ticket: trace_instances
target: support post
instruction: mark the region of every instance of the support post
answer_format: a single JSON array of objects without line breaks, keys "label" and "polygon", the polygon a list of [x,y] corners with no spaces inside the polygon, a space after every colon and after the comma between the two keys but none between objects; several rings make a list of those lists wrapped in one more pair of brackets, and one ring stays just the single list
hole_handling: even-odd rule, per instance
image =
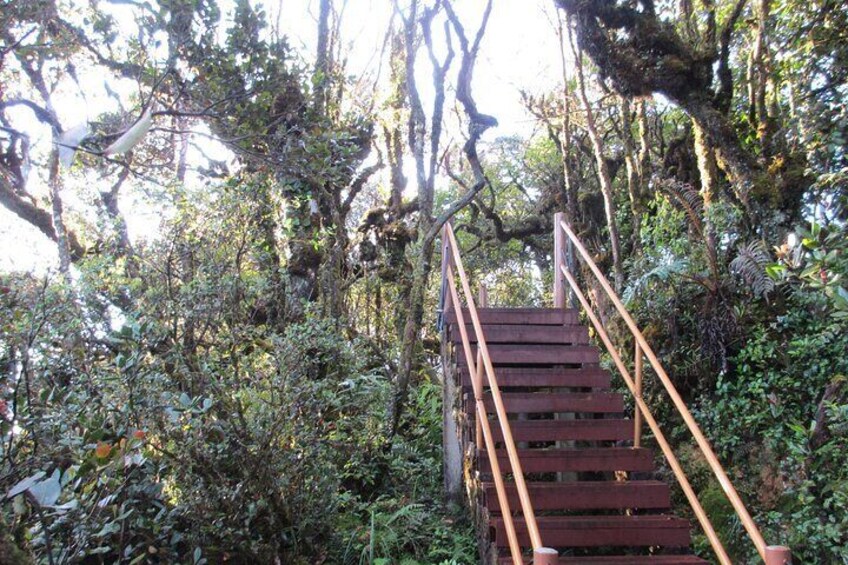
[{"label": "support post", "polygon": [[565,216],[563,212],[557,212],[554,216],[554,250],[553,254],[554,272],[554,281],[553,308],[566,308],[565,282],[561,267],[564,265],[565,243],[565,234],[561,226]]},{"label": "support post", "polygon": [[460,377],[455,371],[450,359],[451,355],[447,340],[442,340],[442,408],[443,428],[442,432],[443,464],[443,483],[445,500],[449,508],[454,509],[460,508],[463,491],[463,451],[461,435],[457,420],[457,405],[460,401],[461,388],[458,384]]},{"label": "support post", "polygon": [[789,548],[785,546],[767,546],[765,552],[765,565],[791,565],[792,561],[791,552]]},{"label": "support post", "polygon": [[[573,242],[569,239],[566,243],[565,261],[566,269],[569,273],[577,273],[577,270],[575,262],[574,247]],[[578,307],[577,299],[574,291],[568,287],[568,307],[574,309]]]},{"label": "support post", "polygon": [[443,329],[445,319],[452,306],[451,294],[447,289],[448,280],[447,271],[453,267],[452,263],[451,250],[448,241],[447,231],[449,222],[447,222],[442,228],[442,248],[441,269],[442,281],[440,301],[440,330]]},{"label": "support post", "polygon": [[480,308],[488,308],[488,292],[486,286],[481,283],[478,293],[478,300]]},{"label": "support post", "polygon": [[[643,354],[640,344],[635,339],[635,345],[634,366],[635,396],[642,398],[643,365]],[[642,423],[642,415],[637,402],[634,412],[634,439],[633,444],[634,448],[639,448],[641,443]]]},{"label": "support post", "polygon": [[452,354],[449,336],[449,327],[446,317],[452,305],[451,294],[447,286],[449,282],[448,271],[452,266],[446,230],[442,229],[442,262],[441,267],[442,275],[440,325],[442,336],[442,392],[443,444],[443,484],[446,501],[449,507],[458,508],[461,502],[463,477],[463,454],[456,412],[457,403],[461,403],[461,387],[458,383],[462,378],[455,372],[450,359]]},{"label": "support post", "polygon": [[557,565],[558,559],[558,553],[555,549],[544,547],[534,549],[532,565]]}]

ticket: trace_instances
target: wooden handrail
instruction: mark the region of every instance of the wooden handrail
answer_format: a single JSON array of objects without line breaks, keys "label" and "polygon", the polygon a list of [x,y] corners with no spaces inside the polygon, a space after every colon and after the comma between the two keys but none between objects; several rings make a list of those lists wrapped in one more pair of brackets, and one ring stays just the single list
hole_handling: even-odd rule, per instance
[{"label": "wooden handrail", "polygon": [[[484,370],[482,359],[482,352],[478,347],[476,369],[474,378],[477,382],[479,393],[475,392],[475,402],[478,398],[482,402]],[[484,308],[488,307],[488,295],[486,287],[480,284],[478,299],[480,307]],[[475,445],[482,445],[483,443],[481,423],[478,418],[475,427]]]},{"label": "wooden handrail", "polygon": [[[443,228],[443,239],[446,243],[443,263],[452,305],[455,311],[465,357],[474,390],[476,412],[485,444],[506,529],[512,558],[515,565],[523,563],[499,465],[482,393],[482,377],[485,373],[495,407],[496,414],[503,438],[526,526],[537,561],[549,562],[552,554],[556,558],[556,552],[543,546],[518,454],[482,327],[451,224],[447,222]],[[477,338],[478,355],[476,361],[472,352],[453,272],[454,267],[459,277],[459,282],[465,296],[469,315]],[[482,364],[484,371],[479,370]]]},{"label": "wooden handrail", "polygon": [[561,270],[578,300],[583,307],[619,371],[626,385],[633,395],[639,411],[652,431],[659,446],[670,466],[718,558],[721,565],[727,565],[732,563],[723,545],[690,484],[687,477],[667,440],[646,404],[637,390],[636,384],[631,377],[618,352],[600,321],[592,310],[590,305],[571,274],[561,265]]},{"label": "wooden handrail", "polygon": [[[511,554],[514,565],[522,565],[521,553],[504,484],[496,454],[495,447],[485,407],[482,398],[482,385],[472,376],[472,386],[474,390],[475,401],[476,419],[481,428],[482,434],[485,441],[488,457],[492,470],[499,504],[503,517]],[[448,267],[446,274],[450,296],[456,312],[458,327],[470,376],[476,373],[474,360],[462,310],[458,295],[452,270]]]},{"label": "wooden handrail", "polygon": [[[703,433],[674,386],[652,349],[621,301],[582,243],[561,216],[557,215],[555,221],[555,231],[564,231],[609,297],[630,330],[638,347],[650,363],[696,442],[724,492],[749,535],[762,559],[768,563],[775,559],[786,559],[786,548],[775,546],[767,546],[764,539]],[[629,372],[625,380],[633,394],[642,416],[656,434],[651,422],[656,423],[650,415],[641,396],[641,385],[637,391],[636,384],[629,379]],[[595,316],[584,296],[581,303],[601,336],[606,336],[602,326]],[[608,337],[604,341],[624,378],[626,370],[617,352]],[[563,273],[577,295],[579,288],[573,277],[562,264],[561,257],[555,257],[555,263]],[[692,506],[721,561],[721,554],[711,537],[705,525],[709,520],[702,521],[697,509],[701,504]],[[681,469],[674,472],[679,480],[686,477]],[[692,500],[687,493],[687,498],[692,504]]]}]

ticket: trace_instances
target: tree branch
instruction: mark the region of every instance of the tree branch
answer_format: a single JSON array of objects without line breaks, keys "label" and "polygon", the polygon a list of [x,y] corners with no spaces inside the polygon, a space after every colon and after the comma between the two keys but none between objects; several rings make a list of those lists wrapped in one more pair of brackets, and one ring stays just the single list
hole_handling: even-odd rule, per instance
[{"label": "tree branch", "polygon": [[[52,241],[58,243],[58,235],[54,226],[51,213],[43,209],[16,193],[5,177],[0,173],[0,203],[20,218],[35,227]],[[67,237],[71,261],[78,261],[84,256],[85,251],[74,232],[68,230]]]},{"label": "tree branch", "polygon": [[464,145],[463,150],[474,174],[474,183],[464,195],[446,208],[445,212],[438,217],[425,236],[425,241],[429,242],[435,239],[441,228],[452,216],[472,201],[475,197],[488,183],[477,152],[477,142],[486,130],[498,124],[497,120],[493,117],[479,112],[472,95],[471,84],[475,64],[480,44],[486,28],[492,8],[492,0],[488,0],[480,26],[475,35],[474,42],[470,49],[464,28],[455,13],[450,0],[445,0],[444,4],[448,17],[458,37],[462,56],[456,93],[457,98],[463,107],[469,120],[469,137]]}]

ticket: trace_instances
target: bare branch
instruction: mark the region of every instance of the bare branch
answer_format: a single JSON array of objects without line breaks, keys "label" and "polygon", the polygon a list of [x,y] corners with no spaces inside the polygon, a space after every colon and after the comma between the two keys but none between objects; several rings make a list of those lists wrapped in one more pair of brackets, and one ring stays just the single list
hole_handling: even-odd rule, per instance
[{"label": "bare branch", "polygon": [[24,106],[30,109],[38,120],[54,128],[59,131],[61,131],[61,126],[52,112],[36,103],[31,100],[25,99],[12,99],[10,100],[0,102],[0,110],[16,106]]},{"label": "bare branch", "polygon": [[346,215],[349,211],[354,200],[368,181],[373,175],[384,167],[382,156],[380,156],[377,163],[365,168],[359,175],[350,185],[348,193],[341,205],[341,211],[342,215]]},{"label": "bare branch", "polygon": [[470,203],[473,199],[488,183],[477,152],[477,142],[486,130],[497,125],[497,120],[493,117],[479,112],[471,92],[471,84],[475,62],[481,41],[487,25],[492,6],[492,0],[488,0],[481,24],[476,33],[473,45],[469,48],[464,28],[455,13],[450,1],[446,0],[444,4],[448,17],[458,37],[462,56],[458,80],[456,95],[463,107],[469,120],[469,137],[464,145],[463,150],[474,174],[474,183],[466,194],[450,205],[431,227],[425,237],[425,241],[432,241],[436,236],[443,225],[457,212]]}]

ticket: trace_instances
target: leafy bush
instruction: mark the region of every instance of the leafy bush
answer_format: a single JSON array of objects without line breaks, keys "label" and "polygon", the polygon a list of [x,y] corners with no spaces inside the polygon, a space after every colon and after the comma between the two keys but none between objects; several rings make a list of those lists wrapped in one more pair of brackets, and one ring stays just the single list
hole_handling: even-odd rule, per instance
[{"label": "leafy bush", "polygon": [[[746,345],[732,361],[736,371],[720,377],[714,397],[704,400],[700,408],[702,421],[707,421],[720,456],[733,470],[738,488],[750,502],[769,542],[789,545],[800,562],[841,562],[848,558],[848,425],[848,402],[845,385],[848,372],[848,328],[842,320],[828,316],[828,301],[825,295],[807,287],[793,291],[785,314],[751,329]],[[726,514],[726,521],[736,521],[735,515]]]},{"label": "leafy bush", "polygon": [[[335,324],[311,316],[280,334],[263,326],[242,326],[208,337],[215,342],[192,353],[178,346],[161,320],[140,313],[115,325],[105,316],[85,311],[64,287],[24,277],[5,278],[0,298],[3,366],[7,366],[2,387],[2,507],[17,544],[30,550],[40,562],[275,562],[311,562],[363,555],[359,537],[364,532],[377,557],[443,560],[466,550],[467,529],[454,530],[442,523],[440,502],[439,387],[424,382],[416,396],[421,418],[407,426],[408,432],[388,450],[383,423],[390,387],[384,373],[357,342],[345,339]],[[211,297],[221,294],[213,286],[229,284],[224,278],[208,282]],[[369,517],[373,516],[375,537],[367,537]]]}]

